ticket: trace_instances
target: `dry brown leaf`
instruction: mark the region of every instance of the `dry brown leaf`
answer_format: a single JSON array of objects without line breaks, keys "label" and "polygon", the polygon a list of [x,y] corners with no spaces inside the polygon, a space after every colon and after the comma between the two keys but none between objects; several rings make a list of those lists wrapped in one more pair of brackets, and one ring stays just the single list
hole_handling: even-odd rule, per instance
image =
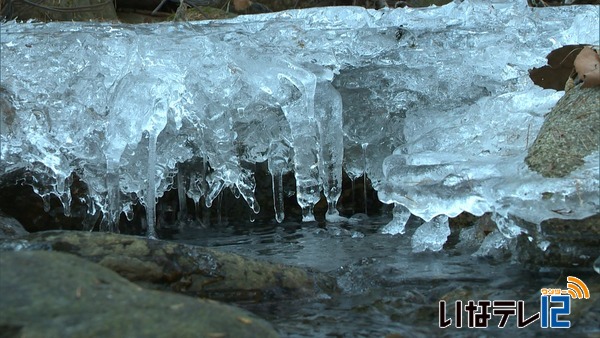
[{"label": "dry brown leaf", "polygon": [[585,46],[575,59],[574,64],[576,70],[580,79],[584,82],[582,87],[587,87],[600,86],[600,56],[595,50],[588,46]]}]

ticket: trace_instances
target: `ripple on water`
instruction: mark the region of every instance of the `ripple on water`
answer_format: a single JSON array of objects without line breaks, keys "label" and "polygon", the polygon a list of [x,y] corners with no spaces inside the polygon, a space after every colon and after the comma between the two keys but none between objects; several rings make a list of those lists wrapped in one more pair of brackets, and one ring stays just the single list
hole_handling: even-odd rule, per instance
[{"label": "ripple on water", "polygon": [[[454,313],[454,301],[459,300],[524,300],[527,316],[539,310],[539,293],[541,287],[567,283],[560,271],[550,271],[534,273],[507,259],[487,259],[470,255],[475,251],[466,250],[459,245],[439,252],[412,253],[410,238],[417,225],[407,225],[407,234],[392,236],[377,232],[390,220],[385,218],[365,218],[360,220],[351,218],[347,222],[328,225],[290,223],[244,226],[231,226],[209,229],[186,229],[176,237],[176,241],[197,245],[217,247],[222,250],[279,263],[312,268],[336,275],[341,290],[341,294],[307,299],[248,305],[243,306],[272,322],[284,337],[381,337],[386,336],[427,337],[443,335],[458,337],[501,336],[537,337],[542,330],[537,322],[524,329],[516,329],[516,318],[511,318],[504,329],[497,329],[498,317],[492,317],[490,327],[485,331],[463,328],[439,329],[439,300],[447,300],[449,317]],[[572,321],[579,323],[570,329],[570,333],[600,334],[600,306],[597,298],[588,305],[585,314],[580,314]],[[584,277],[589,285],[600,285],[600,276],[590,275]],[[364,236],[356,238],[357,232]]]}]

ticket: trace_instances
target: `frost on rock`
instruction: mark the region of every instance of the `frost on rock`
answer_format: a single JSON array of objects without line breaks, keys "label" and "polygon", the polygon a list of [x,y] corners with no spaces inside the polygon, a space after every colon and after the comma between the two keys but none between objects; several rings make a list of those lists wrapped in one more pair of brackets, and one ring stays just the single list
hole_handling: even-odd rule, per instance
[{"label": "frost on rock", "polygon": [[[598,151],[586,158],[585,165],[567,177],[550,180],[530,171],[523,160],[548,111],[563,94],[534,87],[528,77],[528,70],[545,63],[544,55],[565,44],[598,44],[598,9],[590,5],[532,10],[520,2],[466,2],[436,8],[383,10],[377,11],[351,7],[321,8],[240,17],[230,21],[141,25],[98,23],[1,23],[1,64],[0,175],[22,168],[29,169],[36,192],[47,200],[51,193],[59,197],[69,213],[71,173],[75,172],[89,186],[88,214],[95,215],[98,207],[104,216],[104,229],[111,229],[122,211],[131,218],[131,204],[139,199],[146,207],[150,236],[155,222],[154,202],[169,189],[180,188],[178,199],[193,198],[198,208],[209,207],[225,188],[244,199],[254,213],[260,210],[255,193],[254,167],[266,161],[272,180],[276,221],[284,220],[284,174],[293,172],[296,179],[296,197],[306,221],[314,219],[313,208],[323,193],[328,204],[327,220],[340,221],[335,205],[340,195],[342,167],[354,179],[366,172],[383,203],[396,203],[396,218],[388,231],[401,233],[410,212],[430,222],[426,235],[440,239],[427,245],[423,238],[414,241],[421,247],[436,250],[445,240],[446,226],[433,226],[440,215],[455,216],[464,210],[477,215],[492,211],[504,220],[513,215],[534,224],[551,217],[581,218],[598,212]],[[511,225],[504,229],[513,234],[516,230]]]}]

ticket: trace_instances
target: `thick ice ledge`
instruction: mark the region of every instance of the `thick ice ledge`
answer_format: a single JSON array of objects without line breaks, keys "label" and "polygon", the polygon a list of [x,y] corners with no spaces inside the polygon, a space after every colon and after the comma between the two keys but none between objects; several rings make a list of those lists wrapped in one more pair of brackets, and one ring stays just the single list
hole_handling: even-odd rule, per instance
[{"label": "thick ice ledge", "polygon": [[[43,168],[51,178],[35,184],[41,195],[58,194],[67,206],[70,200],[67,177],[74,171],[90,185],[90,213],[97,203],[109,220],[130,207],[123,193],[134,193],[146,204],[176,185],[185,188],[188,196],[209,205],[226,186],[242,196],[255,212],[259,209],[254,194],[253,163],[268,161],[277,205],[281,174],[294,170],[297,182],[296,194],[307,221],[322,191],[329,200],[331,219],[335,219],[335,202],[339,196],[342,164],[351,177],[366,171],[384,202],[401,204],[427,220],[441,214],[452,216],[464,210],[478,214],[494,210],[505,216],[511,214],[536,222],[549,217],[548,210],[566,208],[573,210],[567,217],[579,218],[598,211],[598,155],[591,156],[583,169],[564,179],[544,179],[528,171],[522,162],[526,149],[539,130],[544,116],[562,94],[534,87],[527,75],[528,69],[545,64],[545,54],[565,44],[598,44],[598,7],[586,6],[534,9],[512,2],[467,1],[438,8],[375,11],[358,8],[325,8],[242,17],[227,21],[147,25],[126,25],[79,23],[2,23],[0,28],[2,87],[1,151],[0,174],[21,167]],[[540,203],[538,196],[547,191],[563,197]],[[581,196],[585,203],[574,203],[574,181]],[[149,223],[153,222],[150,202]]]}]

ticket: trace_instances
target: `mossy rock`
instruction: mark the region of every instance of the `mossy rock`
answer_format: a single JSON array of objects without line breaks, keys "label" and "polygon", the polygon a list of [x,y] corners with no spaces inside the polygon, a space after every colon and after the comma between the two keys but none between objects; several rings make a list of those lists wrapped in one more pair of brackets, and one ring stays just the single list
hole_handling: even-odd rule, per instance
[{"label": "mossy rock", "polygon": [[259,302],[267,300],[313,297],[322,292],[332,292],[336,287],[335,278],[316,271],[255,260],[230,253],[221,252],[207,248],[139,237],[107,233],[97,233],[74,231],[49,231],[29,234],[16,239],[0,241],[0,249],[9,250],[27,248],[33,250],[50,250],[71,253],[106,267],[141,286],[153,289],[179,292],[188,295],[225,301],[244,302]]},{"label": "mossy rock", "polygon": [[109,0],[49,0],[35,1],[13,0],[5,5],[2,10],[2,15],[10,19],[25,20],[34,19],[41,21],[117,21],[117,15],[113,1]]},{"label": "mossy rock", "polygon": [[201,300],[177,294],[144,289],[126,280],[114,272],[99,265],[69,254],[49,251],[3,252],[0,256],[0,309],[0,331],[2,336],[25,337],[218,337],[278,337],[269,323],[246,311],[210,300]]},{"label": "mossy rock", "polygon": [[599,147],[600,121],[600,87],[584,88],[576,86],[564,95],[548,115],[535,141],[528,151],[528,155],[525,160],[531,170],[538,172],[545,177],[564,177],[584,164],[584,157],[598,151]]}]

